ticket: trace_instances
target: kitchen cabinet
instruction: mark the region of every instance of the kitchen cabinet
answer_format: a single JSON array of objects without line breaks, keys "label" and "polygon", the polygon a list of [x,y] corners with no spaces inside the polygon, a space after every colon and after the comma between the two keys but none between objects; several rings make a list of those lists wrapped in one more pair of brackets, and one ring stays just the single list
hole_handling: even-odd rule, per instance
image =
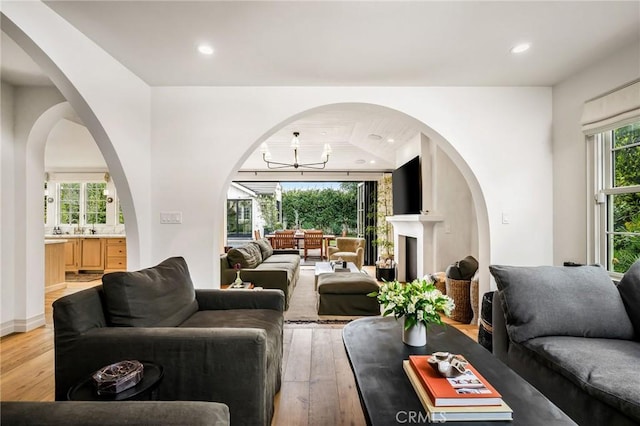
[{"label": "kitchen cabinet", "polygon": [[127,261],[126,242],[125,238],[106,238],[105,272],[118,271],[125,271],[127,267]]},{"label": "kitchen cabinet", "polygon": [[101,238],[83,238],[79,241],[80,247],[79,246],[80,254],[80,263],[79,270],[104,270],[105,252],[105,239]]},{"label": "kitchen cabinet", "polygon": [[44,283],[45,287],[45,292],[56,290],[65,287],[65,246],[64,248],[65,240],[45,240],[45,279]]},{"label": "kitchen cabinet", "polygon": [[71,272],[78,273],[79,262],[78,260],[79,256],[79,252],[78,248],[79,244],[79,239],[68,239],[64,244],[65,271],[66,272]]}]

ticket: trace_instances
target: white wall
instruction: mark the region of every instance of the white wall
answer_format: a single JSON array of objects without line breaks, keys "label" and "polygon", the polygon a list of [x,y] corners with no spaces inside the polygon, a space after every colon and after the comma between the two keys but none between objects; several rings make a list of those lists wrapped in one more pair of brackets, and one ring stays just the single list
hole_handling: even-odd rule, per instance
[{"label": "white wall", "polygon": [[586,145],[580,122],[584,102],[607,92],[630,81],[640,78],[640,41],[613,52],[611,56],[594,64],[553,87],[553,168],[554,184],[553,188],[554,252],[554,264],[562,264],[565,260],[583,263],[593,260],[587,258],[587,209],[592,207],[592,203],[587,204],[586,160]]},{"label": "white wall", "polygon": [[[150,128],[150,91],[148,86],[42,2],[3,2],[2,7],[2,28],[44,71],[62,94],[61,101],[67,100],[90,131],[104,157],[118,189],[127,222],[128,242],[128,264],[132,269],[147,264],[151,241],[149,233],[150,205]],[[69,106],[66,102],[41,110],[35,115],[29,115],[34,109],[33,103],[28,99],[29,89],[24,88],[25,96],[15,96],[15,140],[13,156],[16,196],[13,204],[2,205],[3,213],[7,208],[15,218],[14,235],[1,245],[9,244],[15,248],[15,272],[13,286],[15,305],[13,322],[15,331],[29,330],[44,323],[44,246],[42,242],[42,182],[44,171],[44,148],[47,134]],[[20,114],[22,108],[29,114]]]},{"label": "white wall", "polygon": [[[15,215],[12,209],[0,208],[0,258],[2,267],[0,269],[0,287],[2,296],[0,303],[0,335],[4,335],[13,330],[13,325],[15,298],[14,284],[15,280],[14,238],[15,234]],[[13,114],[14,102],[14,87],[2,81],[0,89],[0,116],[1,120],[0,149],[0,206],[5,206],[13,204],[14,192],[14,169],[13,164],[14,152],[14,118]]]},{"label": "white wall", "polygon": [[66,119],[61,119],[54,127],[49,134],[47,140],[45,150],[45,171],[107,171],[107,165],[95,141],[85,126]]},{"label": "white wall", "polygon": [[[550,263],[552,259],[552,195],[551,175],[552,167],[550,134],[551,124],[551,90],[547,88],[278,88],[201,88],[153,88],[152,105],[152,182],[152,245],[154,262],[178,253],[187,257],[196,287],[212,287],[218,284],[218,257],[221,236],[219,231],[223,213],[221,208],[232,173],[271,132],[308,110],[342,102],[382,105],[405,113],[425,123],[424,133],[438,144],[459,168],[467,181],[476,181],[472,187],[474,205],[486,206],[486,214],[481,218],[479,259],[486,275],[481,278],[488,290],[489,277],[486,268],[489,262],[533,265]],[[180,225],[162,225],[155,219],[162,210],[183,212],[184,223]],[[503,225],[501,220],[503,211],[510,212],[511,224]],[[210,196],[193,196],[203,188],[211,188]]]}]

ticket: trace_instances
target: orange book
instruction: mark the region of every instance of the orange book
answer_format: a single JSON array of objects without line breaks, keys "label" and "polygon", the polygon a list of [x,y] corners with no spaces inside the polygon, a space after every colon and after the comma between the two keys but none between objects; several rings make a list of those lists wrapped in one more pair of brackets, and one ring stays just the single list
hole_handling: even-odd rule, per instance
[{"label": "orange book", "polygon": [[426,355],[410,355],[409,359],[411,366],[417,374],[423,386],[429,395],[432,401],[434,406],[479,406],[498,405],[502,404],[502,396],[497,391],[473,366],[467,364],[468,375],[458,377],[453,380],[445,378],[435,371],[427,361],[430,356]]}]

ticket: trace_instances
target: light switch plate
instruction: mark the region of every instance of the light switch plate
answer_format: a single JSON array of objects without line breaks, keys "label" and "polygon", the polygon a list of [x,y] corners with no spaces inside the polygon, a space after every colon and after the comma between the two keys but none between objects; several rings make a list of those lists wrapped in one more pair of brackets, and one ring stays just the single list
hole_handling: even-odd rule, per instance
[{"label": "light switch plate", "polygon": [[162,211],[164,212],[160,212],[160,223],[163,224],[181,224],[182,222],[182,212],[178,211]]}]

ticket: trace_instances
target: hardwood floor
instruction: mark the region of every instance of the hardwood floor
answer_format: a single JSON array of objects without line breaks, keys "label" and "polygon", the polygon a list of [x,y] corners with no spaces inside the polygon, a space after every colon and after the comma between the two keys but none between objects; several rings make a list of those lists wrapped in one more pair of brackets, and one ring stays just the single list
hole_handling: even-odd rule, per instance
[{"label": "hardwood floor", "polygon": [[[365,424],[354,379],[342,341],[342,324],[286,324],[284,332],[283,379],[281,391],[276,395],[274,415],[272,425],[361,425]],[[30,332],[11,334],[0,339],[0,400],[54,401],[54,358],[52,312],[51,304],[58,298],[91,286],[100,285],[100,280],[87,283],[69,283],[66,289],[47,293],[45,299],[45,309],[46,325]],[[473,340],[477,340],[478,326],[457,323],[445,318],[446,322],[461,330]]]}]

